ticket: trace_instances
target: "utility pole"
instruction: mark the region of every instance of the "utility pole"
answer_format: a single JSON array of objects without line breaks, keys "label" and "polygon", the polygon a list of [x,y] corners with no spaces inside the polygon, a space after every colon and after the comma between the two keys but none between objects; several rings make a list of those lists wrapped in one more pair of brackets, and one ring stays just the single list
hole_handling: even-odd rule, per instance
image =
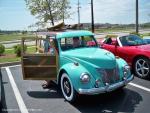
[{"label": "utility pole", "polygon": [[77,9],[78,15],[78,27],[80,30],[80,7],[81,9],[80,4],[79,0],[78,0],[78,4],[76,5],[78,5]]},{"label": "utility pole", "polygon": [[91,0],[91,25],[92,31],[94,34],[94,17],[93,4],[93,0]]},{"label": "utility pole", "polygon": [[136,33],[139,33],[139,5],[138,0],[136,0]]},{"label": "utility pole", "polygon": [[63,0],[62,7],[63,5],[63,24],[64,22],[64,17],[65,19],[64,12],[65,9],[64,8],[65,4],[65,0]]}]

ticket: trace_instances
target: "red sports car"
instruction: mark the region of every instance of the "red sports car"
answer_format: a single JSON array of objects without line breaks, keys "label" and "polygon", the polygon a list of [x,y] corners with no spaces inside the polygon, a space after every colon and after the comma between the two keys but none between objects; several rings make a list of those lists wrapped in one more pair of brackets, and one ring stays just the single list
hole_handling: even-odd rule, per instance
[{"label": "red sports car", "polygon": [[143,39],[138,36],[134,35],[127,35],[123,36],[120,36],[116,38],[110,38],[110,37],[98,42],[101,44],[101,47],[115,54],[115,55],[120,57],[127,61],[128,63],[131,67],[134,73],[135,74],[140,77],[142,78],[146,78],[150,77],[150,44],[147,44]]}]

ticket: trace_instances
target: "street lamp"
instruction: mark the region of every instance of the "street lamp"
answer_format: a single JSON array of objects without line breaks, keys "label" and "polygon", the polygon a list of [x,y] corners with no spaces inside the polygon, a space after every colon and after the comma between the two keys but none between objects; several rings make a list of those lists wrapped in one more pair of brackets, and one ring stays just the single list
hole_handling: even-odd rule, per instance
[{"label": "street lamp", "polygon": [[92,31],[94,34],[94,17],[93,4],[93,0],[91,0],[91,25]]},{"label": "street lamp", "polygon": [[78,27],[80,30],[80,7],[81,9],[80,4],[79,0],[78,0],[78,4],[76,5],[78,5],[77,10],[78,8]]},{"label": "street lamp", "polygon": [[140,32],[139,31],[139,10],[138,12],[139,8],[138,0],[136,0],[136,33]]}]

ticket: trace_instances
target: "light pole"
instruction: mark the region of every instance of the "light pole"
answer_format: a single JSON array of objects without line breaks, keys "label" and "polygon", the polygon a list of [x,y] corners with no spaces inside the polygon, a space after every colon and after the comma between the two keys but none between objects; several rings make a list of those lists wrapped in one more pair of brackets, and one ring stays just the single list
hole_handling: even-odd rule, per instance
[{"label": "light pole", "polygon": [[93,4],[93,0],[91,0],[91,25],[92,31],[94,34],[94,17]]},{"label": "light pole", "polygon": [[136,33],[139,33],[139,7],[138,0],[136,0]]},{"label": "light pole", "polygon": [[80,7],[81,9],[80,4],[79,0],[78,0],[78,4],[76,5],[78,5],[77,10],[78,8],[78,27],[80,30]]}]

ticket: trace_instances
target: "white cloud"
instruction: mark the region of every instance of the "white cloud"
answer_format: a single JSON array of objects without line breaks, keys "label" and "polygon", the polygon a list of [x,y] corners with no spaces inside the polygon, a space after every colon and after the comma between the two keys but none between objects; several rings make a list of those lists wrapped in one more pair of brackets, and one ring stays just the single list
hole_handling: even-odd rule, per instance
[{"label": "white cloud", "polygon": [[[135,21],[135,0],[93,0],[94,2],[94,19],[96,23],[107,23],[105,22],[112,23],[117,23],[121,24],[128,23],[134,23]],[[90,0],[84,2],[84,0],[81,2],[83,2],[81,6],[82,8],[80,9],[81,15],[81,22],[87,23],[85,22],[91,22],[91,8],[89,2],[90,4]],[[69,19],[65,22],[70,23],[77,23],[78,21],[77,10],[77,6],[74,1],[73,3],[75,4],[72,6],[72,11],[76,13],[73,16],[72,14],[72,19]],[[143,7],[140,9],[140,13],[145,11],[146,14],[147,14],[149,9],[146,7],[147,8]],[[142,16],[141,18],[141,21],[144,20]],[[147,4],[147,6],[149,6],[149,4]],[[141,14],[141,15],[145,16],[142,14]],[[145,10],[143,9],[145,8]],[[146,4],[144,5],[145,6]]]},{"label": "white cloud", "polygon": [[135,17],[133,15],[135,14],[134,11],[135,6],[133,0],[98,0],[100,1],[95,1],[94,6],[96,7],[94,8],[95,14],[95,21],[98,22],[103,23],[107,22],[116,23],[127,23],[129,22],[130,23],[134,21],[131,19]]}]

